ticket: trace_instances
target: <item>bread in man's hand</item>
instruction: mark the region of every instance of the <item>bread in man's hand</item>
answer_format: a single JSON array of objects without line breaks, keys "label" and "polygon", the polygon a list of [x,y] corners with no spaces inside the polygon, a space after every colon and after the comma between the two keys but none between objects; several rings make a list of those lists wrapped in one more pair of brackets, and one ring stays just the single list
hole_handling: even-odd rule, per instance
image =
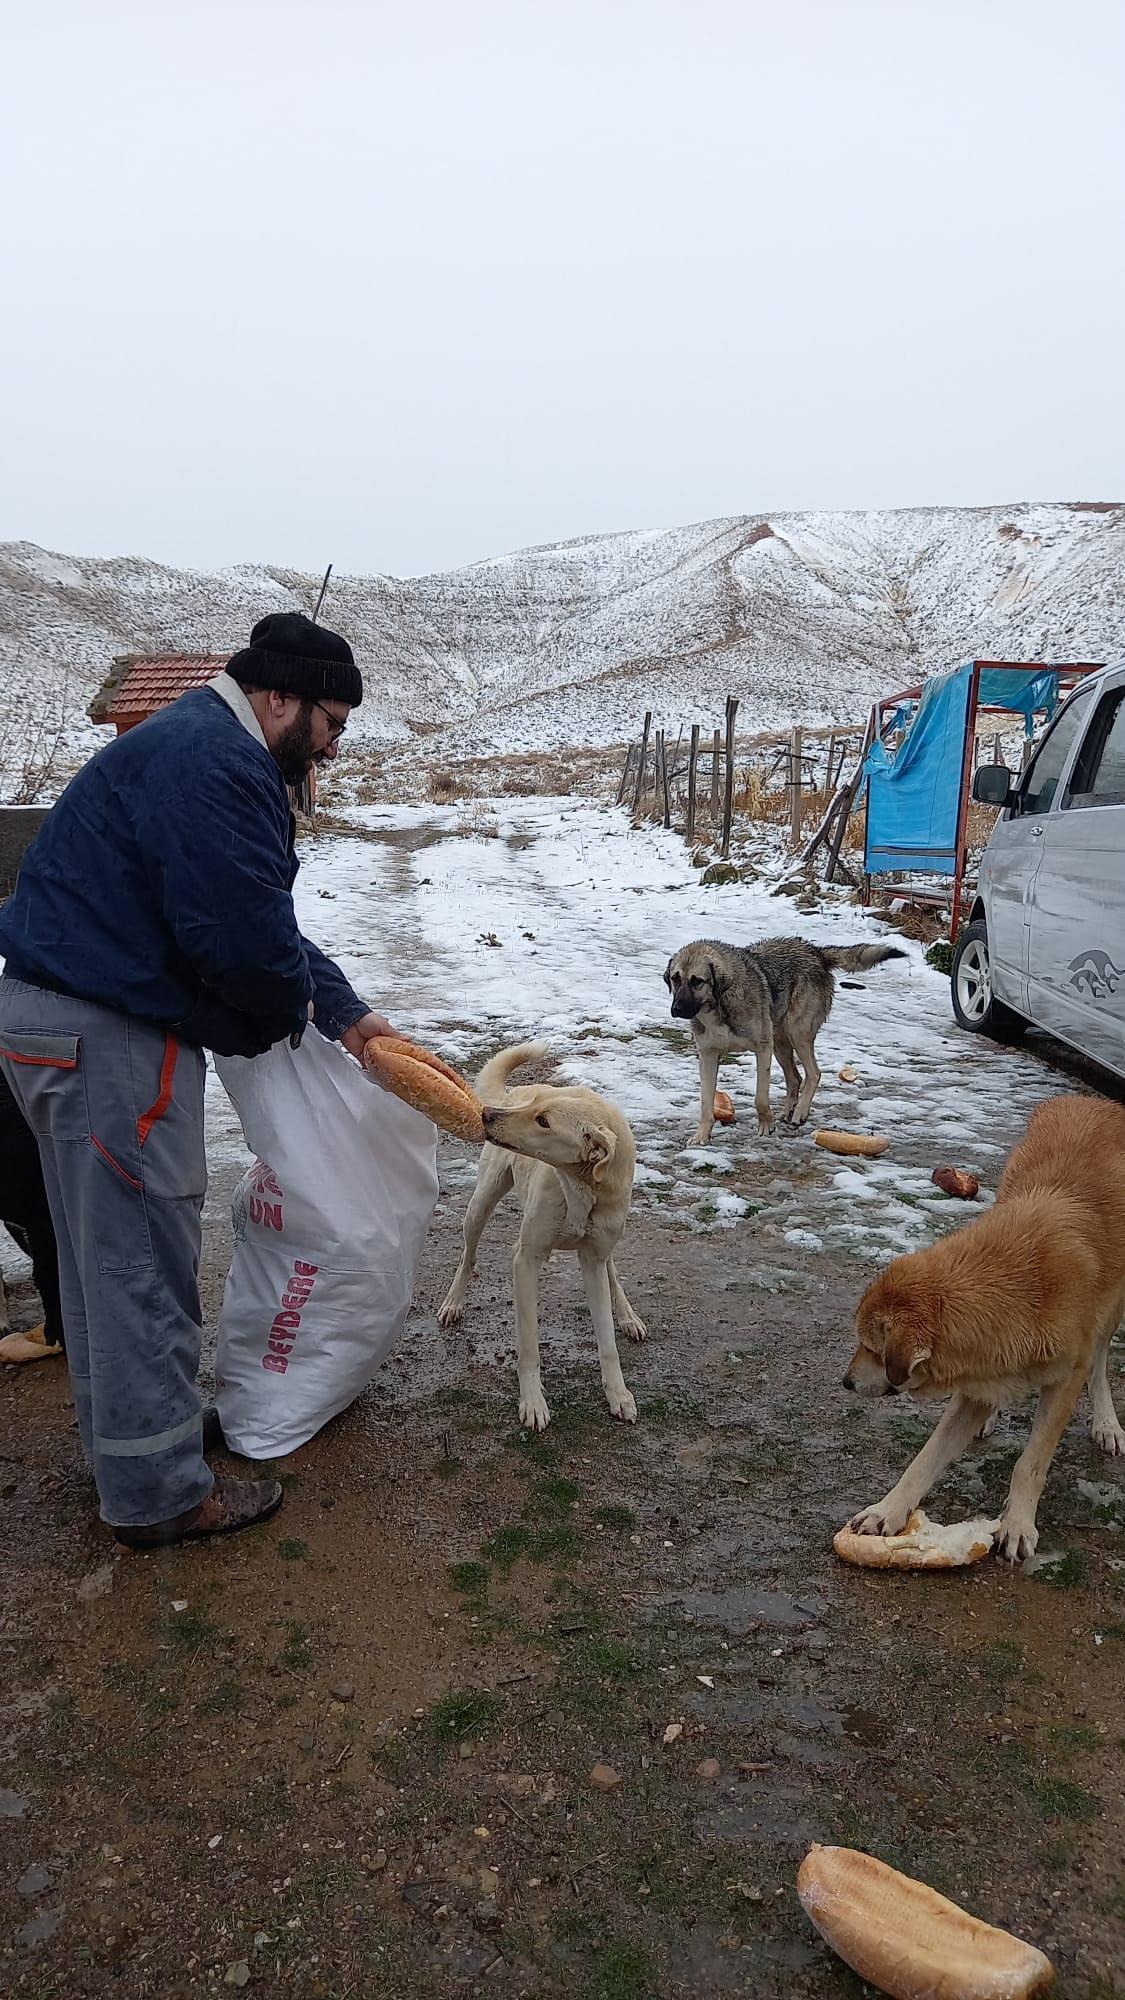
[{"label": "bread in man's hand", "polygon": [[1028,2000],[1048,1992],[1054,1981],[1054,1968],[1042,1952],[1007,1933],[981,1922],[924,1884],[902,1875],[868,1854],[842,1847],[812,1846],[800,1869],[797,1884],[799,1900],[819,1933],[848,1966],[894,2000]]},{"label": "bread in man's hand", "polygon": [[371,1039],[365,1044],[363,1062],[389,1090],[444,1130],[471,1143],[483,1144],[485,1138],[480,1101],[466,1080],[439,1057],[401,1037],[382,1036]]}]

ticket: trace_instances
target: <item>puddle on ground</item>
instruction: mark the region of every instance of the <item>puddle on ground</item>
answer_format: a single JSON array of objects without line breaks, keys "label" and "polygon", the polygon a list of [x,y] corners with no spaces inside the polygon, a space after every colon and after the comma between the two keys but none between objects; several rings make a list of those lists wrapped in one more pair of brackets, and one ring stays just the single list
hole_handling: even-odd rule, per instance
[{"label": "puddle on ground", "polygon": [[811,1596],[796,1598],[782,1592],[734,1586],[719,1592],[700,1590],[670,1595],[658,1601],[664,1606],[679,1606],[686,1620],[704,1624],[714,1623],[739,1637],[764,1626],[778,1631],[800,1631],[819,1621],[827,1608],[824,1600]]}]

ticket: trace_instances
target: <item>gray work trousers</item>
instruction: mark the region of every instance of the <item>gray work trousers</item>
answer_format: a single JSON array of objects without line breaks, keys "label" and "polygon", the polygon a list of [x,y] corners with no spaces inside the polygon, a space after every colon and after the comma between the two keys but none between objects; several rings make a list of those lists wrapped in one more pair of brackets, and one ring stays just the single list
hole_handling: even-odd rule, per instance
[{"label": "gray work trousers", "polygon": [[103,1520],[118,1527],[164,1522],[198,1505],[212,1489],[212,1475],[202,1456],[201,1401],[195,1382],[202,1340],[198,1279],[206,1166],[203,1126],[205,1059],[161,1030],[105,1008],[0,976],[0,1065],[37,1138],[56,1237],[66,1352],[82,1446],[97,1485]]}]

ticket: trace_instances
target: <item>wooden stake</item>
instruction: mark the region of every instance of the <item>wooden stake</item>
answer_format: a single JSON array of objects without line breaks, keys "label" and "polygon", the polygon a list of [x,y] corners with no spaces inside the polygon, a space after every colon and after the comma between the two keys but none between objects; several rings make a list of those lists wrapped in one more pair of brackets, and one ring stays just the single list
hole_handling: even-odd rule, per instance
[{"label": "wooden stake", "polygon": [[726,763],[721,857],[728,859],[733,805],[735,742],[735,723],[739,703],[736,697],[728,696],[726,708]]},{"label": "wooden stake", "polygon": [[635,815],[639,810],[641,801],[648,744],[653,712],[647,711],[645,715],[639,754],[638,769],[632,809]]},{"label": "wooden stake", "polygon": [[711,788],[710,801],[710,814],[713,828],[719,816],[719,781],[720,759],[720,731],[716,728],[713,732],[712,745]]},{"label": "wooden stake", "polygon": [[802,730],[798,725],[791,730],[789,757],[790,797],[790,842],[793,847],[799,846],[801,835],[802,805]]},{"label": "wooden stake", "polygon": [[697,767],[699,746],[700,728],[699,724],[693,724],[691,730],[688,770],[688,795],[685,834],[686,840],[690,843],[694,840],[695,830]]},{"label": "wooden stake", "polygon": [[311,622],[316,624],[322,607],[332,572],[333,566],[330,562],[326,570]]},{"label": "wooden stake", "polygon": [[663,824],[665,829],[671,829],[671,818],[669,780],[667,760],[666,737],[662,730],[660,740],[661,764],[663,784]]},{"label": "wooden stake", "polygon": [[627,787],[629,773],[633,755],[634,746],[630,744],[627,749],[625,762],[615,803],[618,807],[622,804]]}]

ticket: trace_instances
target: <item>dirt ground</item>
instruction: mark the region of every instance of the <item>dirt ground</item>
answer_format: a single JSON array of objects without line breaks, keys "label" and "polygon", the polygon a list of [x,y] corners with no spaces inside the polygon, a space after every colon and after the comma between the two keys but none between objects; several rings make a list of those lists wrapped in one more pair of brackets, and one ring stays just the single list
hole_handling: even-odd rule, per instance
[{"label": "dirt ground", "polygon": [[[841,1996],[867,1991],[818,1941],[794,1896],[796,1866],[811,1839],[866,1847],[1049,1951],[1066,1995],[1102,2000],[1124,1989],[1125,1489],[1076,1423],[1064,1440],[1041,1512],[1043,1545],[1063,1558],[1030,1578],[995,1563],[929,1578],[845,1571],[829,1549],[834,1527],[888,1484],[932,1421],[924,1408],[860,1403],[839,1386],[861,1273],[840,1253],[777,1264],[777,1242],[752,1226],[705,1236],[674,1228],[642,1186],[619,1264],[651,1339],[624,1359],[641,1411],[635,1430],[614,1426],[604,1409],[576,1270],[558,1260],[543,1291],[544,1347],[553,1426],[542,1440],[518,1430],[509,1331],[506,1227],[486,1238],[475,1302],[463,1331],[442,1337],[433,1315],[455,1259],[464,1150],[442,1142],[456,1190],[435,1219],[405,1349],[358,1405],[280,1468],[287,1496],[276,1521],[231,1543],[151,1556],[113,1554],[77,1454],[64,1374],[52,1364],[6,1372],[0,1388],[3,1595],[0,1778],[0,1988],[32,2000],[194,1995],[237,1988],[317,2000],[457,1994],[623,2000],[672,1995]],[[942,1486],[933,1511],[996,1508],[1027,1420],[1021,1413]],[[231,1169],[208,1200],[205,1296],[213,1326],[225,1268]],[[777,1167],[802,1195],[801,1142],[775,1140]],[[12,1324],[31,1320],[34,1301],[16,1289]]]}]

